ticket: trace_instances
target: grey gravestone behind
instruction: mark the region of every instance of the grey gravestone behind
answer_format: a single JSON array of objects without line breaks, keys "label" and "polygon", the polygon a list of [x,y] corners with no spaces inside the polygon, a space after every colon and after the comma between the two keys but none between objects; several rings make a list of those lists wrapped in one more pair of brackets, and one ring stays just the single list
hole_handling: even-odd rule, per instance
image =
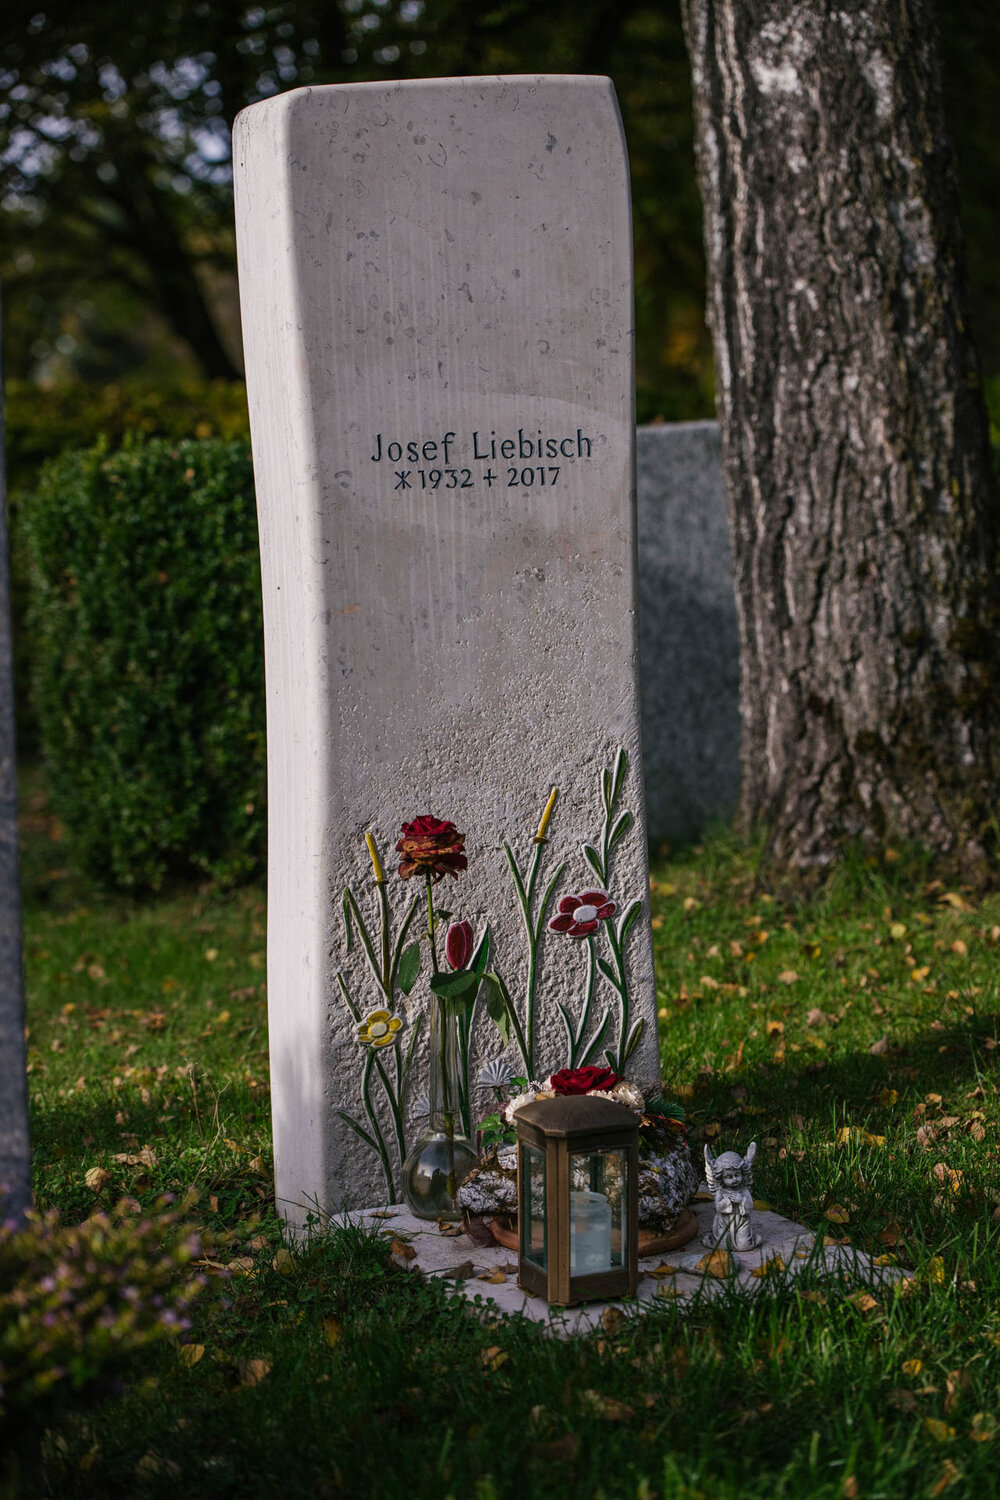
[{"label": "grey gravestone behind", "polygon": [[[614,93],[608,79],[519,77],[340,86],[288,92],[244,111],[233,134],[240,278],[263,569],[269,765],[269,1013],[277,1195],[288,1218],[382,1200],[398,1191],[400,1154],[419,1129],[420,1074],[425,1076],[427,964],[408,999],[390,979],[405,922],[420,931],[419,890],[396,877],[392,848],[402,822],[427,814],[455,822],[467,838],[468,870],[437,893],[454,915],[492,933],[491,964],[505,977],[523,1032],[510,1060],[537,1078],[562,1065],[629,1056],[624,1072],[646,1086],[659,1078],[637,689],[631,242],[627,163]],[[608,891],[618,911],[588,940],[548,930],[557,899],[599,889]],[[471,1113],[484,1112],[473,1086],[479,1063],[501,1049],[480,1009],[470,1055]],[[534,839],[552,788],[559,789],[543,844]],[[389,877],[379,886],[365,838],[370,834]],[[408,1088],[401,1083],[413,1039],[416,1061]],[[343,901],[352,913],[353,945],[347,946]]]},{"label": "grey gravestone behind", "polygon": [[13,669],[7,536],[3,407],[0,393],[0,1222],[19,1222],[31,1202],[30,1158],[22,955],[21,907],[19,881]]},{"label": "grey gravestone behind", "polygon": [[652,840],[685,841],[699,836],[714,823],[725,823],[734,811],[739,785],[739,644],[718,424],[709,421],[639,428],[637,441],[640,638],[643,750],[649,834]]}]

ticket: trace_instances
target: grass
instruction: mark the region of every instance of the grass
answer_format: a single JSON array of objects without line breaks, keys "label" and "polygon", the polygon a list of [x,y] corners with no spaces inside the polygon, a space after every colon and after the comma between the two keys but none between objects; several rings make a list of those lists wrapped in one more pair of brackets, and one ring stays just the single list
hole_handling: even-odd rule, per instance
[{"label": "grass", "polygon": [[[519,1322],[476,1317],[388,1259],[386,1241],[351,1230],[316,1236],[300,1254],[284,1250],[273,1208],[266,1059],[263,898],[259,891],[180,890],[145,904],[95,895],[72,875],[37,785],[28,780],[24,840],[29,1047],[38,1201],[73,1221],[100,1207],[128,1215],[190,1189],[193,1215],[214,1237],[209,1257],[233,1272],[213,1279],[188,1333],[139,1354],[125,1375],[48,1418],[42,1475],[29,1492],[63,1497],[259,1495],[503,1499],[528,1495],[680,1500],[790,1496],[829,1497],[978,1496],[995,1493],[1000,1439],[1000,1170],[997,1156],[1000,899],[940,886],[913,852],[849,861],[820,896],[800,905],[758,888],[753,857],[721,835],[654,868],[653,906],[664,1074],[688,1101],[695,1150],[759,1142],[755,1190],[780,1212],[917,1271],[909,1292],[861,1294],[816,1276],[753,1303],[731,1294],[680,1315],[669,1302],[598,1337],[562,1344]],[[95,1190],[85,1179],[94,1166],[110,1174]]]}]

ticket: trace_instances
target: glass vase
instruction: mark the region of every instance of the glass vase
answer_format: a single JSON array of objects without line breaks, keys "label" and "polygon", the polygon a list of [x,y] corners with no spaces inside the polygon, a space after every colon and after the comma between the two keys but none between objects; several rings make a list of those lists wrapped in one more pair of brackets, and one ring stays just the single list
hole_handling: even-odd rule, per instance
[{"label": "glass vase", "polygon": [[456,1220],[462,1216],[456,1200],[459,1186],[477,1160],[475,1149],[463,1130],[460,1096],[460,1055],[458,1019],[454,1006],[432,993],[430,1004],[429,1081],[430,1110],[429,1130],[411,1149],[403,1165],[402,1182],[404,1200],[416,1218]]}]

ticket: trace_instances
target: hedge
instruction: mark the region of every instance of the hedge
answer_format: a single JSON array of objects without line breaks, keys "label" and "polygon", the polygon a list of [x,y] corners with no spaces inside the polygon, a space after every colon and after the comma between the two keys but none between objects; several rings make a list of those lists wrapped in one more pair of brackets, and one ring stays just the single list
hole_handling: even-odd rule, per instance
[{"label": "hedge", "polygon": [[45,465],[36,492],[23,496],[16,522],[28,565],[32,694],[53,811],[64,825],[73,857],[98,883],[132,889],[157,888],[165,879],[201,871],[230,882],[254,877],[262,867],[266,827],[262,617],[255,509],[249,446],[245,440],[134,441],[115,453],[104,444],[62,456]]},{"label": "hedge", "polygon": [[249,434],[245,387],[241,382],[186,380],[152,385],[132,380],[92,386],[83,382],[43,388],[27,380],[7,380],[4,389],[6,464],[8,486],[13,494],[35,487],[43,464],[65,452],[88,447],[102,438],[117,448],[130,436],[163,437],[179,441],[190,438],[221,438],[229,441]]}]

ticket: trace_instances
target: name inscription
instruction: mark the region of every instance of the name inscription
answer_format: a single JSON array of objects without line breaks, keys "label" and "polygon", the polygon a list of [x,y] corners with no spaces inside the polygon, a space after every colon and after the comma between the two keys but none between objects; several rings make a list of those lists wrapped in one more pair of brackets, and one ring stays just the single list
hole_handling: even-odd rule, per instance
[{"label": "name inscription", "polygon": [[[541,428],[531,433],[520,427],[516,436],[498,436],[496,430],[474,430],[463,438],[451,430],[438,437],[407,440],[392,439],[380,432],[375,434],[370,461],[394,467],[394,490],[475,488],[477,481],[491,489],[495,483],[507,487],[556,486],[563,465],[543,463],[543,459],[575,460],[592,456],[594,447],[604,439],[588,436],[578,427],[574,435],[547,435]],[[485,470],[474,471],[470,464],[462,464],[461,459],[490,462]],[[500,473],[494,470],[491,463],[502,461]],[[412,466],[398,469],[400,462]]]}]

